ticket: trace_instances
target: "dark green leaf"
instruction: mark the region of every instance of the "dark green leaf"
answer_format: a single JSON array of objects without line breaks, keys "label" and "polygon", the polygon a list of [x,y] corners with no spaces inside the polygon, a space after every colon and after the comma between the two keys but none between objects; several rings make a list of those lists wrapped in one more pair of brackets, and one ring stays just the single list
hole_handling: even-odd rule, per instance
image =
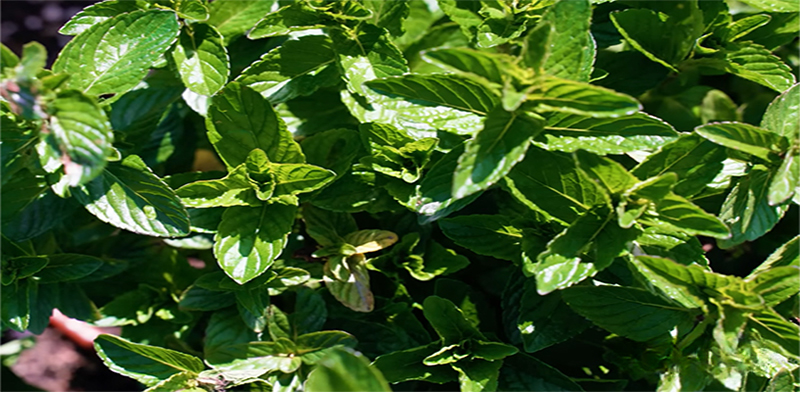
[{"label": "dark green leaf", "polygon": [[456,380],[457,374],[453,369],[446,365],[440,365],[430,366],[423,364],[423,360],[428,356],[440,349],[441,345],[437,341],[427,345],[419,347],[386,354],[380,356],[371,364],[381,370],[388,381],[392,383],[397,383],[412,380],[420,380],[438,383],[442,383]]},{"label": "dark green leaf", "polygon": [[461,392],[491,392],[495,391],[497,387],[500,367],[502,366],[502,361],[490,361],[478,359],[470,359],[453,364],[453,368],[459,372],[459,381]]},{"label": "dark green leaf", "polygon": [[362,312],[369,312],[373,310],[374,306],[374,296],[370,289],[370,281],[365,259],[364,254],[355,254],[349,257],[341,256],[335,256],[330,258],[325,265],[325,273],[324,278],[325,284],[331,294],[344,305],[355,311]]},{"label": "dark green leaf", "polygon": [[372,15],[370,19],[373,24],[380,27],[386,28],[389,33],[396,37],[401,36],[404,32],[404,23],[410,12],[409,2],[403,1],[364,0],[364,7],[372,11]]},{"label": "dark green leaf", "polygon": [[520,306],[517,324],[526,352],[533,353],[572,338],[590,326],[590,324],[586,319],[572,311],[562,299],[560,292],[556,291],[543,296],[536,291],[535,279],[526,279],[524,286],[524,293],[519,301]]},{"label": "dark green leaf", "polygon": [[483,339],[483,335],[473,326],[456,306],[450,301],[437,296],[428,296],[423,303],[423,309],[425,317],[431,324],[446,345],[459,343],[463,340],[470,339]]},{"label": "dark green leaf", "polygon": [[693,313],[686,309],[676,307],[643,289],[624,287],[600,286],[602,287],[581,286],[571,288],[562,292],[563,297],[573,310],[587,318],[599,326],[619,335],[627,337],[637,341],[648,341],[667,334],[677,325],[687,323],[694,319]]},{"label": "dark green leaf", "polygon": [[800,292],[800,268],[797,266],[788,266],[784,267],[774,267],[767,270],[761,271],[756,274],[749,277],[745,282],[749,289],[762,297],[767,307],[773,307],[782,302],[791,296]]},{"label": "dark green leaf", "polygon": [[770,206],[768,200],[768,186],[772,173],[762,166],[757,164],[748,175],[740,180],[729,193],[723,204],[719,214],[720,219],[729,226],[731,233],[731,238],[717,242],[723,249],[748,241],[752,241],[770,231],[780,219],[788,208],[788,204],[775,206]]},{"label": "dark green leaf", "polygon": [[703,209],[683,198],[673,194],[669,194],[656,203],[654,215],[645,216],[646,224],[652,224],[663,227],[668,226],[676,227],[685,232],[691,234],[708,236],[720,239],[726,239],[731,237],[731,230],[719,219],[726,220],[722,213],[719,218],[704,211]]},{"label": "dark green leaf", "polygon": [[511,261],[520,262],[520,244],[522,237],[522,232],[513,226],[500,215],[468,215],[439,220],[438,224],[443,233],[457,244],[476,253]]},{"label": "dark green leaf", "polygon": [[[551,216],[567,223],[573,222],[576,218],[596,205],[605,204],[607,200],[607,196],[601,188],[578,170],[572,158],[562,153],[547,151],[531,145],[524,159],[511,170],[505,180],[507,186],[513,195],[524,204],[535,210],[542,211]],[[549,168],[540,168],[546,164]]]},{"label": "dark green leaf", "polygon": [[47,256],[49,260],[47,267],[36,273],[40,283],[51,283],[77,280],[91,274],[102,266],[103,260],[91,256],[76,254],[55,254]]},{"label": "dark green leaf", "polygon": [[460,146],[453,149],[437,162],[425,175],[418,186],[416,192],[410,200],[413,208],[420,216],[420,221],[427,223],[444,217],[462,208],[470,203],[476,198],[477,194],[457,200],[452,192],[454,177],[453,173],[457,166],[457,162],[463,153],[464,147]]},{"label": "dark green leaf", "polygon": [[537,112],[545,112],[554,111],[600,118],[629,115],[641,110],[641,105],[632,97],[598,86],[591,85],[587,83],[577,82],[550,76],[545,76],[538,79],[531,88],[524,107],[530,107]]},{"label": "dark green leaf", "polygon": [[525,354],[518,354],[511,357],[504,359],[503,365],[500,371],[498,386],[498,391],[521,392],[579,392],[584,390],[568,377],[553,367]]}]

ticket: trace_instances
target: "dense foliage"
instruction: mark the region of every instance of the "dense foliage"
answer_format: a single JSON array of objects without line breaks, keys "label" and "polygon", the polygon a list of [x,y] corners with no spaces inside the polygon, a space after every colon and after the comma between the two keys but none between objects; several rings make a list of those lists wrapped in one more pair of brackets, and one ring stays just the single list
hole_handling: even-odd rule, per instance
[{"label": "dense foliage", "polygon": [[[48,71],[44,47],[30,42],[19,56],[2,46],[2,327],[42,333],[52,309],[99,326],[122,326],[122,336],[100,335],[94,347],[111,370],[138,380],[149,390],[360,391],[404,390],[521,391],[640,390],[679,391],[797,391],[800,386],[799,267],[797,224],[774,228],[800,205],[800,88],[797,84],[800,5],[796,0],[695,1],[531,0],[433,1],[109,0],[85,8],[60,29],[73,37]],[[756,242],[771,256],[752,262]],[[721,254],[719,266],[705,256],[712,250]]]}]

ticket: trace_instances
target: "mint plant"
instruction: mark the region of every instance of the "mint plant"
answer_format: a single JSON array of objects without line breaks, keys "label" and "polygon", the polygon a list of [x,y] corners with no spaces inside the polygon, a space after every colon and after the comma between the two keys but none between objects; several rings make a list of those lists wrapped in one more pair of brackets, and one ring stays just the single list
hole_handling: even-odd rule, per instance
[{"label": "mint plant", "polygon": [[135,379],[148,391],[622,391],[800,391],[800,245],[795,220],[800,199],[800,94],[797,1],[457,0],[236,0],[107,0],[85,8],[62,27],[61,34],[74,36],[47,70],[45,47],[30,42],[19,55],[1,46],[0,117],[2,132],[2,328],[39,334],[45,329],[52,309],[99,326],[122,326],[121,336],[100,335],[95,350],[112,371]]}]

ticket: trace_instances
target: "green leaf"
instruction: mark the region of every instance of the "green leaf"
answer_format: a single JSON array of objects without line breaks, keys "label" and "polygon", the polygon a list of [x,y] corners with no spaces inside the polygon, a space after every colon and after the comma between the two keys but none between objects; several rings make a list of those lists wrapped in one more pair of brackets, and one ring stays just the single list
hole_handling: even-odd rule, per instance
[{"label": "green leaf", "polygon": [[462,361],[452,365],[459,373],[459,378],[460,390],[463,392],[492,392],[496,390],[500,369],[502,365],[502,361],[491,361],[476,359],[472,359],[467,361]]},{"label": "green leaf", "polygon": [[733,22],[730,25],[724,32],[725,39],[729,41],[734,41],[767,24],[771,18],[769,14],[755,14],[743,18]]},{"label": "green leaf", "polygon": [[689,234],[680,232],[662,230],[657,227],[647,227],[635,240],[635,242],[645,254],[669,258],[685,265],[695,264],[706,267],[708,263],[704,256],[705,253],[699,240],[695,237]]},{"label": "green leaf", "polygon": [[420,380],[437,383],[442,383],[456,380],[457,374],[453,369],[446,365],[437,365],[431,366],[423,364],[423,360],[428,356],[440,349],[441,345],[439,342],[434,342],[427,345],[410,349],[398,351],[381,355],[374,361],[372,365],[380,369],[387,380],[391,383],[397,383],[412,380]]},{"label": "green leaf", "polygon": [[73,16],[58,32],[63,35],[77,35],[94,25],[121,14],[146,9],[146,5],[141,1],[119,1],[113,0],[111,1],[105,1],[88,6]]},{"label": "green leaf", "polygon": [[796,236],[785,243],[777,249],[760,265],[747,277],[749,277],[756,273],[773,268],[796,265],[800,265],[800,236]]},{"label": "green leaf", "polygon": [[306,226],[306,232],[316,241],[321,245],[325,247],[334,247],[344,242],[343,237],[352,232],[357,231],[357,226],[352,216],[346,213],[333,212],[314,207],[310,205],[304,205],[302,213]]},{"label": "green leaf", "polygon": [[500,259],[519,262],[520,258],[520,245],[522,238],[522,232],[513,226],[502,215],[466,215],[439,220],[438,224],[443,233],[457,244],[478,254],[495,257]]},{"label": "green leaf", "polygon": [[414,209],[418,214],[421,222],[428,223],[444,217],[464,207],[470,203],[477,197],[477,193],[462,199],[456,199],[452,191],[454,178],[453,173],[464,150],[464,146],[458,146],[444,156],[427,172],[417,187],[416,192],[410,200]]},{"label": "green leaf", "polygon": [[267,325],[267,310],[270,304],[270,296],[267,288],[262,287],[253,289],[247,288],[235,292],[236,302],[239,313],[246,325],[255,332],[259,333],[263,332]]},{"label": "green leaf", "polygon": [[[111,154],[113,137],[110,125],[105,113],[93,99],[77,91],[70,90],[59,92],[55,100],[48,105],[48,111],[50,115],[50,133],[43,135],[43,145],[47,146],[47,152],[59,160],[64,167],[65,178],[69,186],[76,186],[85,184],[100,175],[106,165],[106,159]],[[45,159],[39,157],[43,166],[52,173]]]},{"label": "green leaf", "polygon": [[226,165],[231,169],[245,162],[250,152],[257,148],[263,150],[271,162],[282,163],[303,163],[305,160],[299,145],[293,140],[292,136],[286,129],[285,123],[279,118],[267,100],[254,90],[238,82],[232,82],[212,97],[206,121],[209,139]]},{"label": "green leaf", "polygon": [[771,230],[777,223],[788,208],[788,204],[774,206],[770,206],[768,200],[768,186],[772,173],[765,167],[757,164],[744,178],[740,179],[729,193],[722,205],[719,215],[720,219],[726,223],[731,230],[731,238],[717,242],[721,248],[728,248],[746,241],[753,241]]},{"label": "green leaf", "polygon": [[355,347],[358,343],[355,337],[348,333],[343,331],[319,331],[298,336],[296,340],[297,352],[306,364],[315,365],[326,356],[327,352],[326,350],[334,347],[343,346],[351,348]]},{"label": "green leaf", "polygon": [[796,84],[775,98],[770,104],[764,113],[760,128],[776,133],[789,139],[796,138],[800,133],[800,84]]},{"label": "green leaf", "polygon": [[701,235],[723,239],[731,238],[731,230],[719,219],[725,219],[721,214],[719,218],[706,212],[701,208],[685,199],[679,196],[673,194],[669,194],[656,203],[654,213],[645,215],[642,221],[645,224],[651,224],[662,227],[666,227],[671,226],[690,234]]},{"label": "green leaf", "polygon": [[223,43],[222,37],[213,26],[202,23],[196,23],[184,28],[174,49],[170,54],[177,67],[177,71],[184,85],[190,90],[200,95],[209,96],[213,95],[223,87],[228,79],[229,69],[229,58]]},{"label": "green leaf", "polygon": [[306,96],[311,94],[321,87],[333,85],[340,81],[339,74],[335,67],[336,55],[333,50],[330,38],[326,36],[310,35],[286,41],[279,47],[262,56],[262,58],[246,68],[236,80],[254,89],[273,103],[282,103],[299,96]]},{"label": "green leaf", "polygon": [[771,342],[777,345],[783,354],[790,356],[795,359],[800,358],[800,328],[796,325],[786,320],[778,314],[770,310],[753,314],[749,316],[748,326],[759,333],[764,340]]},{"label": "green leaf", "polygon": [[423,57],[433,63],[440,64],[447,69],[466,74],[471,77],[483,78],[489,82],[499,84],[503,84],[507,72],[513,65],[513,60],[504,55],[483,52],[467,48],[438,48],[423,52]]},{"label": "green leaf", "polygon": [[591,325],[586,319],[572,311],[563,300],[559,291],[553,292],[543,296],[538,293],[534,279],[526,279],[524,285],[524,291],[519,301],[519,314],[516,324],[521,336],[526,352],[533,353],[569,339],[579,334]]},{"label": "green leaf", "polygon": [[26,331],[30,321],[30,309],[31,309],[29,292],[30,280],[19,280],[7,286],[4,285],[0,293],[3,306],[0,309],[3,325],[20,332]]},{"label": "green leaf", "polygon": [[544,72],[549,75],[581,82],[588,82],[591,74],[595,56],[595,43],[590,33],[590,25],[592,13],[592,8],[589,0],[567,1],[562,0],[557,2],[543,15],[540,23],[548,23],[552,25],[554,36],[550,43],[550,53],[544,64]]},{"label": "green leaf", "polygon": [[114,93],[122,93],[131,89],[143,79],[151,66],[175,41],[180,30],[176,16],[173,12],[155,10],[149,11],[137,11],[121,14],[91,26],[68,43],[59,55],[53,66],[53,72],[70,74],[69,87],[80,90],[90,96]]},{"label": "green leaf", "polygon": [[529,107],[536,112],[545,112],[554,111],[600,118],[609,117],[618,117],[632,114],[641,110],[641,106],[635,98],[601,87],[550,76],[544,76],[537,79],[531,87],[526,102],[523,107]]},{"label": "green leaf", "polygon": [[46,267],[35,274],[39,279],[39,283],[49,283],[71,281],[79,279],[89,275],[98,269],[103,265],[103,260],[95,257],[77,254],[53,254],[48,256],[49,261]]},{"label": "green leaf", "polygon": [[226,45],[230,43],[237,38],[243,35],[259,21],[266,14],[270,12],[275,0],[238,0],[236,1],[219,1],[208,3],[208,8],[210,16],[206,23],[215,27],[223,37]]},{"label": "green leaf", "polygon": [[775,12],[800,12],[800,6],[796,3],[790,0],[742,0],[742,2],[761,10]]},{"label": "green leaf", "polygon": [[775,267],[761,271],[749,277],[745,281],[748,289],[762,297],[767,307],[773,307],[790,297],[800,292],[800,268],[797,266],[787,266],[785,267]]},{"label": "green leaf", "polygon": [[794,145],[784,156],[783,161],[771,181],[768,190],[768,204],[771,206],[776,206],[793,197],[798,186],[800,186],[800,147]]},{"label": "green leaf", "polygon": [[198,373],[204,370],[203,362],[194,356],[164,348],[134,343],[113,335],[101,334],[95,341],[95,348],[105,365],[115,372],[134,379],[146,385],[151,386],[177,373],[184,372],[191,372]]},{"label": "green leaf", "polygon": [[424,105],[445,106],[482,115],[487,114],[499,104],[499,99],[496,93],[476,81],[454,75],[436,74],[438,75],[405,75],[401,77],[385,78],[378,80],[373,80],[366,83],[367,87],[380,93],[392,96],[399,96]]},{"label": "green leaf", "polygon": [[298,2],[286,6],[263,17],[253,28],[247,35],[249,39],[257,39],[285,35],[295,31],[301,31],[311,29],[322,28],[329,18],[324,13],[317,10],[309,4],[302,2]]},{"label": "green leaf", "polygon": [[324,358],[318,361],[316,368],[310,373],[305,385],[305,390],[311,392],[390,392],[390,388],[379,369],[370,365],[368,359],[359,353],[344,347],[337,347],[326,353]]},{"label": "green leaf", "polygon": [[209,17],[209,11],[205,4],[205,2],[201,0],[170,0],[171,7],[181,18],[196,21],[206,21]]},{"label": "green leaf", "polygon": [[379,27],[386,28],[389,33],[396,37],[403,35],[404,31],[404,23],[410,12],[409,2],[403,1],[364,0],[364,7],[368,9],[373,13],[370,19],[373,24]]},{"label": "green leaf", "polygon": [[478,13],[481,7],[481,3],[477,2],[466,2],[455,0],[440,0],[438,3],[440,8],[447,16],[451,20],[459,25],[464,35],[473,41],[477,34],[477,27],[484,21]]},{"label": "green leaf", "polygon": [[289,340],[282,337],[273,342],[252,342],[226,345],[215,348],[212,354],[206,354],[206,362],[229,376],[256,377],[272,371],[280,371],[286,373],[291,373],[297,370],[302,364],[300,357],[296,357],[297,353],[296,346]]},{"label": "green leaf", "polygon": [[677,72],[675,65],[686,57],[694,47],[695,41],[703,34],[703,14],[694,1],[677,1],[666,7],[665,14],[654,10],[639,8],[613,12],[609,14],[610,19],[630,45],[653,61]]},{"label": "green leaf", "polygon": [[332,181],[335,177],[335,173],[329,170],[308,164],[273,164],[271,168],[277,182],[275,188],[274,195],[279,196],[289,194],[293,195],[315,191],[323,187]]},{"label": "green leaf", "polygon": [[282,252],[293,225],[296,211],[296,206],[274,203],[263,205],[259,207],[231,207],[225,211],[215,237],[214,254],[221,267],[226,274],[239,284],[243,284],[259,276],[272,266],[273,262]]},{"label": "green leaf", "polygon": [[641,180],[670,173],[676,173],[679,182],[672,188],[675,194],[688,197],[692,196],[703,190],[708,183],[712,182],[723,167],[722,163],[727,157],[724,148],[697,135],[684,135],[660,148],[631,170],[634,175]]},{"label": "green leaf", "polygon": [[72,191],[73,196],[100,220],[122,229],[145,235],[164,237],[184,236],[188,234],[190,225],[187,212],[174,192],[158,177],[150,170],[138,156],[132,155],[122,160],[122,162],[109,164],[99,177]]},{"label": "green leaf", "polygon": [[542,362],[535,358],[524,354],[518,354],[504,359],[503,365],[500,371],[498,386],[498,391],[509,392],[578,392],[583,391],[580,386],[555,368]]},{"label": "green leaf", "polygon": [[780,92],[788,91],[796,83],[796,79],[791,70],[783,61],[761,45],[749,42],[737,42],[729,45],[724,53],[725,61],[724,69],[728,72]]},{"label": "green leaf", "polygon": [[171,105],[178,99],[184,90],[183,86],[172,86],[150,85],[148,87],[129,91],[112,104],[109,119],[115,132],[122,134],[122,138],[128,142],[139,143],[149,139],[165,117]]},{"label": "green leaf", "polygon": [[355,253],[361,254],[373,252],[386,248],[395,243],[398,239],[397,235],[391,231],[368,229],[370,230],[361,230],[347,234],[344,238],[344,241],[348,244],[352,245],[355,249]]},{"label": "green leaf", "polygon": [[720,289],[735,282],[735,278],[710,272],[703,268],[695,265],[684,266],[666,258],[643,256],[635,257],[633,264],[636,268],[653,287],[652,291],[673,302],[685,308],[702,308],[705,304],[706,297],[703,293],[703,289]]},{"label": "green leaf", "polygon": [[[506,185],[512,194],[522,203],[535,210],[539,210],[566,223],[571,223],[580,215],[584,213],[596,205],[605,204],[607,200],[604,190],[578,170],[572,158],[562,153],[543,150],[535,146],[531,146],[524,159],[511,170],[505,180]],[[548,165],[548,168],[541,168],[541,165]]]},{"label": "green leaf", "polygon": [[695,132],[708,140],[726,147],[754,155],[765,160],[770,160],[769,153],[780,153],[788,147],[785,139],[771,132],[745,123],[729,122],[723,123],[712,123],[696,128]]},{"label": "green leaf", "polygon": [[308,288],[300,287],[297,293],[294,312],[291,314],[290,318],[298,334],[303,335],[303,334],[315,332],[321,330],[327,318],[327,311],[325,302],[322,296],[318,292]]},{"label": "green leaf", "polygon": [[428,296],[423,303],[423,311],[426,319],[430,322],[434,329],[443,341],[444,346],[455,344],[467,339],[484,339],[483,335],[469,322],[460,309],[455,306],[451,301],[437,296]]},{"label": "green leaf", "polygon": [[650,150],[661,148],[679,137],[676,131],[668,124],[657,118],[642,112],[638,112],[630,115],[613,118],[595,118],[565,113],[553,113],[547,116],[547,123],[543,133],[535,139],[546,149],[567,152],[583,150],[601,155],[612,154],[621,154],[633,151]]},{"label": "green leaf", "polygon": [[257,207],[261,205],[261,200],[256,197],[257,184],[248,178],[246,165],[241,165],[233,169],[225,178],[214,180],[200,180],[192,182],[177,189],[175,193],[181,198],[181,202],[187,207],[209,208],[214,207],[248,206]]},{"label": "green leaf", "polygon": [[460,156],[454,175],[452,192],[457,200],[486,189],[501,179],[510,171],[513,166],[523,158],[530,144],[530,140],[538,135],[542,130],[544,123],[543,119],[532,118],[523,114],[510,113],[501,108],[497,108],[488,114],[484,122],[484,127],[473,140],[466,142],[464,153]]},{"label": "green leaf", "polygon": [[610,194],[620,194],[640,182],[620,164],[608,158],[599,156],[595,154],[583,151],[578,151],[574,155],[578,168],[583,172],[591,179],[602,187]]},{"label": "green leaf", "polygon": [[369,312],[373,310],[374,306],[374,296],[370,289],[370,281],[365,258],[363,254],[358,253],[348,257],[342,256],[337,256],[331,257],[325,265],[324,276],[324,280],[326,287],[333,296],[344,305],[353,310],[359,312]]},{"label": "green leaf", "polygon": [[695,316],[692,311],[674,306],[667,302],[643,289],[624,287],[602,286],[598,287],[586,286],[580,286],[564,290],[562,296],[572,309],[590,320],[602,328],[637,341],[648,341],[668,334],[675,326],[692,322]]},{"label": "green leaf", "polygon": [[355,158],[363,152],[359,143],[359,135],[355,131],[347,129],[335,129],[315,134],[302,140],[301,144],[302,150],[306,157],[307,163],[319,166],[333,171],[336,175],[335,180],[341,178],[350,168]]},{"label": "green leaf", "polygon": [[198,387],[198,374],[193,372],[181,372],[175,374],[168,378],[147,389],[145,392],[207,392],[199,388]]}]

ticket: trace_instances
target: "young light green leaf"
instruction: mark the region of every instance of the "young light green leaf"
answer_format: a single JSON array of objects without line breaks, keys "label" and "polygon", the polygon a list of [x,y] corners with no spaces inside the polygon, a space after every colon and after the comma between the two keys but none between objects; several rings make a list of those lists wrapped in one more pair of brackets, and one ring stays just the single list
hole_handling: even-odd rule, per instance
[{"label": "young light green leaf", "polygon": [[200,373],[205,368],[201,360],[191,355],[164,348],[134,343],[113,335],[101,334],[95,341],[95,348],[98,354],[105,364],[113,371],[136,380],[146,385],[151,386],[177,373],[184,372]]},{"label": "young light green leaf", "polygon": [[624,192],[635,184],[640,182],[620,164],[608,158],[584,151],[577,151],[573,156],[579,169],[587,175],[591,179],[603,188],[610,194],[618,194]]},{"label": "young light green leaf", "polygon": [[724,38],[729,41],[734,41],[746,35],[754,30],[767,24],[771,18],[769,14],[755,14],[743,18],[731,23],[725,32]]},{"label": "young light green leaf", "polygon": [[583,150],[601,155],[612,154],[621,154],[633,151],[657,149],[678,138],[678,133],[668,124],[657,118],[641,112],[615,118],[596,118],[566,113],[552,113],[547,116],[547,123],[543,134],[534,139],[547,149],[568,152]]},{"label": "young light green leaf", "polygon": [[789,139],[796,138],[800,133],[800,84],[795,84],[772,101],[764,113],[760,128],[776,133]]},{"label": "young light green leaf", "polygon": [[187,212],[174,192],[157,176],[150,170],[138,156],[132,155],[123,159],[121,163],[111,163],[99,177],[72,191],[73,196],[100,220],[122,229],[145,235],[164,237],[184,236],[188,234],[190,225]]},{"label": "young light green leaf", "polygon": [[[535,210],[540,210],[566,223],[570,223],[594,206],[607,203],[606,195],[601,188],[578,170],[572,158],[562,153],[543,150],[535,146],[531,146],[524,159],[511,170],[505,180],[506,185],[512,194],[524,204]],[[541,168],[541,165],[548,165],[548,168]]]},{"label": "young light green leaf", "polygon": [[270,11],[275,2],[274,0],[239,0],[235,1],[216,1],[208,4],[208,8],[210,16],[206,22],[210,25],[214,26],[223,37],[226,45],[243,35]]},{"label": "young light green leaf", "polygon": [[440,0],[438,3],[440,8],[452,21],[457,23],[466,37],[471,41],[477,36],[477,27],[484,21],[478,13],[481,8],[481,3],[477,2],[466,2],[455,0]]},{"label": "young light green leaf", "polygon": [[177,189],[176,194],[181,198],[181,202],[187,207],[203,208],[220,207],[245,206],[257,207],[261,205],[261,200],[256,197],[256,192],[258,185],[248,178],[247,170],[245,165],[241,165],[232,170],[226,177],[216,180],[201,180],[192,182]]},{"label": "young light green leaf", "polygon": [[222,37],[213,26],[202,23],[196,23],[183,28],[176,46],[170,54],[177,67],[177,71],[186,87],[195,93],[206,96],[211,96],[221,89],[228,80],[229,68],[229,58],[223,43]]},{"label": "young light green leaf", "polygon": [[146,3],[142,1],[123,1],[113,0],[100,2],[89,6],[80,11],[71,18],[58,32],[63,35],[77,35],[94,25],[121,14],[146,9]]},{"label": "young light green leaf", "polygon": [[520,245],[522,238],[522,231],[512,226],[502,215],[466,215],[439,220],[438,225],[444,234],[458,245],[482,255],[490,256],[505,260],[520,262]]},{"label": "young light green leaf", "polygon": [[796,325],[786,320],[774,311],[768,310],[753,314],[749,316],[748,326],[759,333],[762,339],[776,344],[782,351],[780,352],[795,359],[800,358],[800,328]]},{"label": "young light green leaf", "polygon": [[794,238],[788,241],[778,248],[760,265],[748,276],[748,278],[759,272],[772,268],[796,265],[800,265],[800,236],[795,236]]},{"label": "young light green leaf", "polygon": [[757,164],[744,178],[740,179],[729,193],[722,205],[719,216],[730,228],[731,236],[728,240],[717,241],[721,248],[728,248],[741,243],[754,240],[768,232],[776,225],[788,208],[788,204],[770,206],[768,199],[768,185],[773,174],[765,167]]},{"label": "young light green leaf", "polygon": [[663,296],[667,300],[672,301],[686,308],[699,308],[704,307],[706,297],[703,293],[703,289],[719,289],[733,283],[736,279],[729,276],[713,273],[695,265],[684,266],[666,258],[645,256],[635,257],[633,264],[639,272],[652,286],[651,291]]},{"label": "young light green leaf", "polygon": [[332,48],[331,40],[327,36],[311,35],[287,41],[277,48],[264,55],[257,61],[244,70],[236,80],[254,89],[273,103],[282,103],[299,96],[306,96],[311,94],[321,87],[332,85],[340,81],[339,74],[335,66],[336,56]]},{"label": "young light green leaf", "polygon": [[370,229],[368,230],[361,230],[347,234],[344,238],[345,242],[355,247],[355,252],[359,254],[374,252],[388,247],[397,242],[398,238],[394,232],[383,230],[376,230]]},{"label": "young light green leaf", "polygon": [[502,365],[502,361],[491,361],[476,359],[469,359],[452,365],[453,368],[459,372],[459,378],[460,390],[463,392],[492,392],[496,390],[500,369]]},{"label": "young light green leaf", "polygon": [[466,142],[464,152],[459,158],[454,174],[452,192],[457,200],[486,189],[504,177],[524,156],[530,144],[530,140],[540,133],[544,125],[543,119],[531,117],[525,114],[510,113],[501,108],[497,108],[489,113],[484,121],[484,127],[473,140]]},{"label": "young light green leaf", "polygon": [[119,94],[130,90],[144,78],[149,68],[176,41],[179,31],[177,18],[174,12],[156,10],[138,11],[121,14],[91,26],[68,43],[59,55],[53,66],[53,72],[70,74],[69,87],[79,90],[90,96],[106,94]]},{"label": "young light green leaf", "polygon": [[305,160],[299,145],[293,140],[282,119],[278,117],[271,105],[256,91],[238,82],[231,82],[213,97],[206,121],[209,139],[226,165],[231,168],[244,163],[251,151],[257,148],[263,150],[267,155],[270,161],[278,163],[303,163]]},{"label": "young light green leaf", "polygon": [[409,2],[399,1],[366,0],[363,2],[365,8],[369,9],[372,13],[370,20],[375,26],[386,28],[392,36],[398,37],[404,34],[404,23],[410,12]]},{"label": "young light green leaf", "polygon": [[598,287],[586,286],[578,286],[563,291],[562,296],[572,309],[601,327],[619,335],[627,337],[633,340],[645,342],[668,334],[675,326],[693,322],[695,312],[675,306],[643,289],[627,287],[602,286]]},{"label": "young light green leaf", "polygon": [[751,154],[763,159],[769,160],[769,153],[779,153],[787,149],[787,140],[774,133],[745,123],[729,122],[722,123],[713,123],[701,126],[695,129],[696,133],[710,141],[733,149]]},{"label": "young light green leaf", "polygon": [[595,42],[590,33],[590,25],[592,13],[592,8],[589,0],[567,1],[562,0],[557,2],[543,15],[540,23],[548,23],[552,25],[554,35],[550,43],[550,53],[544,64],[544,70],[547,74],[561,78],[582,82],[588,82],[593,68],[595,53]]},{"label": "young light green leaf", "polygon": [[523,108],[528,107],[534,111],[539,112],[554,111],[600,118],[609,117],[618,117],[632,114],[641,110],[641,106],[635,98],[604,88],[586,83],[572,81],[550,76],[543,76],[538,79],[531,88]]},{"label": "young light green leaf", "polygon": [[308,164],[273,164],[270,169],[274,174],[277,182],[275,188],[274,195],[279,196],[287,194],[295,195],[314,191],[323,187],[332,181],[336,175],[332,171]]},{"label": "young light green leaf", "polygon": [[[719,219],[713,215],[706,212],[703,209],[683,198],[674,194],[669,194],[656,203],[654,214],[645,216],[643,220],[645,224],[650,223],[659,226],[670,225],[690,234],[701,235],[724,239],[731,237],[731,230]],[[721,214],[719,218],[724,218]]]},{"label": "young light green leaf", "polygon": [[526,352],[533,353],[569,339],[580,333],[591,325],[589,321],[572,311],[562,299],[560,292],[556,291],[543,296],[538,293],[534,279],[526,279],[524,286],[524,291],[520,300],[520,308],[517,323]]},{"label": "young light green leaf", "polygon": [[305,385],[305,389],[310,392],[387,392],[392,391],[379,369],[369,364],[369,360],[359,353],[344,347],[337,347],[325,353],[324,357],[318,361],[315,369],[310,373]]},{"label": "young light green leaf", "polygon": [[482,115],[487,114],[498,105],[500,101],[498,95],[490,89],[475,81],[454,75],[436,74],[438,75],[405,75],[401,77],[385,78],[367,82],[366,86],[375,91],[390,96],[399,96],[414,101],[426,104],[449,107]]},{"label": "young light green leaf", "polygon": [[444,345],[457,344],[466,339],[484,339],[483,336],[451,301],[437,296],[428,296],[423,303],[423,310],[425,317],[432,325],[442,340]]},{"label": "young light green leaf", "polygon": [[215,237],[214,254],[223,270],[237,283],[243,284],[259,276],[272,266],[273,262],[281,253],[294,223],[296,207],[275,203],[265,204],[259,207],[231,207],[225,211]]},{"label": "young light green leaf", "polygon": [[171,8],[176,11],[179,17],[185,19],[193,21],[206,21],[209,17],[209,11],[204,1],[200,0],[170,0]]},{"label": "young light green leaf", "polygon": [[753,291],[763,298],[765,307],[773,307],[782,302],[791,296],[800,292],[800,266],[796,266],[775,267],[761,271],[748,277],[745,282],[749,290]]},{"label": "young light green leaf", "polygon": [[[49,152],[60,161],[64,168],[66,182],[70,186],[76,186],[85,184],[100,175],[107,163],[107,157],[111,154],[113,137],[110,125],[105,113],[93,99],[77,91],[70,90],[59,92],[54,101],[49,104],[48,109],[50,116],[50,133],[43,135],[43,141]],[[47,163],[42,159],[42,165],[48,168]]]}]

